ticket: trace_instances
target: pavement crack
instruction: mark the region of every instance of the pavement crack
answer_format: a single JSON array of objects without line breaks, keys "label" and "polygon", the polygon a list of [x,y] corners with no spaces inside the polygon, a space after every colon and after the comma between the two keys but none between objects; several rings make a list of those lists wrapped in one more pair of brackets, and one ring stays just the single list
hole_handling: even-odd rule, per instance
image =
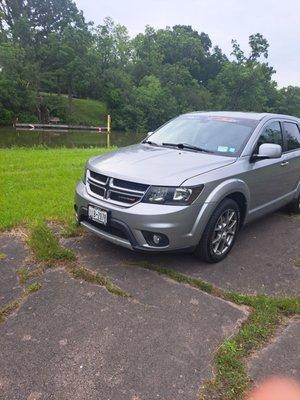
[{"label": "pavement crack", "polygon": [[4,322],[5,320],[15,312],[28,297],[31,293],[33,293],[37,291],[41,288],[41,284],[37,282],[34,282],[24,289],[22,295],[18,298],[7,304],[3,307],[0,310],[0,323]]},{"label": "pavement crack", "polygon": [[96,272],[90,270],[83,266],[79,266],[74,263],[70,263],[65,265],[66,271],[70,273],[73,278],[86,281],[86,282],[95,284],[101,286],[105,287],[110,293],[123,297],[133,297],[122,289],[113,283],[111,279]]}]

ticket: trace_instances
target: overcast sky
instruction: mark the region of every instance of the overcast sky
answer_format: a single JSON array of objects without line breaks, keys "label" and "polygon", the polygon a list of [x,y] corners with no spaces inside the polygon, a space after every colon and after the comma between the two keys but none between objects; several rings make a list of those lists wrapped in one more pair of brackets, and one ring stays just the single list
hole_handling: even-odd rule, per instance
[{"label": "overcast sky", "polygon": [[101,23],[106,16],[112,17],[114,21],[126,26],[131,36],[144,31],[145,24],[158,28],[180,24],[192,25],[195,30],[207,32],[215,45],[219,45],[228,56],[231,51],[231,39],[236,38],[244,50],[248,52],[248,35],[259,32],[264,35],[270,43],[269,56],[269,62],[277,71],[274,77],[280,87],[290,85],[300,85],[300,0],[155,0],[76,0],[79,9],[83,10],[86,19],[93,21],[97,24]]}]

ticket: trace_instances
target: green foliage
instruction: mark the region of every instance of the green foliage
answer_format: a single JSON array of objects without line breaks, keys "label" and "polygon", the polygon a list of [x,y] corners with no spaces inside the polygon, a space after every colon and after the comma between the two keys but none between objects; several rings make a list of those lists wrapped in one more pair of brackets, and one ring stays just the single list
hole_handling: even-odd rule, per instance
[{"label": "green foliage", "polygon": [[[259,32],[249,36],[249,55],[244,51],[236,41],[232,41],[234,61],[230,61],[218,46],[213,46],[210,38],[206,33],[197,31],[188,25],[177,25],[157,30],[147,25],[144,32],[131,39],[125,26],[116,23],[110,18],[105,18],[102,24],[95,26],[86,22],[73,0],[2,0],[0,4],[0,124],[10,124],[17,118],[22,122],[35,122],[40,116],[38,112],[41,100],[38,94],[44,92],[65,96],[43,99],[52,116],[58,116],[64,123],[97,125],[102,111],[113,115],[113,129],[142,131],[155,129],[162,123],[178,114],[194,110],[218,109],[279,112],[300,116],[300,102],[299,87],[290,87],[279,90],[272,78],[275,70],[267,63],[269,43]],[[93,111],[93,104],[79,105],[77,98],[87,98],[100,101],[107,105],[96,115]]]},{"label": "green foliage", "polygon": [[264,64],[257,64],[254,68],[252,64],[243,64],[236,62],[231,62],[224,65],[215,80],[210,83],[210,88],[213,93],[213,108],[223,110],[258,111],[256,112],[269,111],[268,102],[272,91],[276,90],[272,82],[269,81],[268,74],[269,73]]},{"label": "green foliage", "polygon": [[300,87],[287,86],[289,87],[285,88],[284,88],[279,91],[280,100],[278,106],[278,111],[284,114],[293,115],[300,117]]},{"label": "green foliage", "polygon": [[32,73],[34,72],[35,66],[26,62],[25,50],[17,44],[9,43],[0,43],[0,124],[4,125],[12,122],[13,118],[18,118],[24,121],[30,120],[35,122],[35,100],[34,83],[32,79]]}]

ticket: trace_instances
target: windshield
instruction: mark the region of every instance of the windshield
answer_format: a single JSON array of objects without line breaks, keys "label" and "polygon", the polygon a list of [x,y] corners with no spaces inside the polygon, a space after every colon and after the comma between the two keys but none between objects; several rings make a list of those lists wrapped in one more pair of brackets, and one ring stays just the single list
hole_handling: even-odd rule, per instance
[{"label": "windshield", "polygon": [[156,131],[149,137],[149,141],[153,144],[164,145],[170,145],[183,144],[196,147],[200,150],[231,156],[235,156],[240,153],[253,130],[259,121],[243,118],[234,118],[222,116],[195,114],[188,114],[176,118],[164,125]]}]

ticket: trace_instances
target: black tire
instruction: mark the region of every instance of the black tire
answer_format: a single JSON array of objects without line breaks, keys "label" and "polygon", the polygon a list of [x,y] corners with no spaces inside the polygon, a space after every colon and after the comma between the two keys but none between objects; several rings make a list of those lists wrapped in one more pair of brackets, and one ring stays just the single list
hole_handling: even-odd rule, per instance
[{"label": "black tire", "polygon": [[299,214],[300,214],[300,195],[299,195],[298,199],[294,201],[290,204],[288,206],[288,210],[290,213]]},{"label": "black tire", "polygon": [[[227,198],[222,201],[216,208],[213,213],[205,228],[204,232],[200,241],[195,251],[195,254],[204,261],[211,263],[216,263],[221,261],[228,255],[232,248],[236,239],[240,225],[241,219],[240,214],[240,210],[238,204],[234,200]],[[226,227],[220,228],[223,216],[227,214],[230,210],[235,212],[234,218],[236,219],[236,226],[233,234],[227,231],[227,238],[225,238],[224,239],[222,235],[226,233]],[[220,246],[224,245],[224,247],[229,246],[226,248],[224,248],[224,252],[220,254],[216,254],[218,250],[212,246],[214,246],[213,241],[217,242],[219,239]],[[229,240],[230,244],[227,243],[227,239]],[[220,240],[218,235],[221,235]],[[217,243],[214,245],[217,246]],[[217,238],[215,237],[217,234]],[[232,238],[228,237],[232,236]]]}]

